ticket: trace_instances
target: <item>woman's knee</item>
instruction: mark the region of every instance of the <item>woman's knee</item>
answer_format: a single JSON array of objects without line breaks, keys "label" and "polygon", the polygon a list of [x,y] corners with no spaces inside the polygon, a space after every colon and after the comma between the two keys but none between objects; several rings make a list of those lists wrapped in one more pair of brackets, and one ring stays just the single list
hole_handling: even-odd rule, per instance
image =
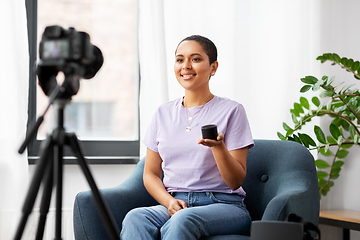
[{"label": "woman's knee", "polygon": [[123,225],[126,224],[132,224],[137,222],[141,218],[144,216],[144,210],[140,208],[137,208],[133,209],[128,212],[123,220]]},{"label": "woman's knee", "polygon": [[166,238],[166,236],[177,236],[175,235],[181,236],[185,236],[190,237],[187,239],[192,239],[192,237],[194,237],[198,238],[201,234],[201,227],[203,223],[203,222],[198,216],[188,209],[184,209],[175,213],[164,225],[161,229],[161,236],[166,239],[170,239],[171,238]]}]

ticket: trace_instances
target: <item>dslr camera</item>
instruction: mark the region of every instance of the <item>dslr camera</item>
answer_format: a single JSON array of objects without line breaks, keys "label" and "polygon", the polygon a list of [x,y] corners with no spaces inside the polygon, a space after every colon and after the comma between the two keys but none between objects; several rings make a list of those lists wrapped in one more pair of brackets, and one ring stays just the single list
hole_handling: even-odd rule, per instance
[{"label": "dslr camera", "polygon": [[[45,94],[48,96],[56,85],[56,76],[59,71],[64,72],[65,76],[75,75],[81,78],[89,79],[93,77],[101,67],[103,63],[103,57],[99,48],[91,44],[89,35],[85,32],[79,32],[71,27],[67,30],[59,26],[55,25],[53,26],[49,26],[45,28],[39,47],[39,56],[40,60],[37,69],[37,73],[39,80],[39,84],[42,88]],[[76,94],[76,92],[71,95]]]}]

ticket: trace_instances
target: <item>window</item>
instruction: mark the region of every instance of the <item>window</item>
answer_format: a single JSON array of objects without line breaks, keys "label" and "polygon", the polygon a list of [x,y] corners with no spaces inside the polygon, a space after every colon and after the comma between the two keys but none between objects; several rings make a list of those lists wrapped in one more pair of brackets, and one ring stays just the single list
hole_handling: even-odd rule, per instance
[{"label": "window", "polygon": [[[65,0],[27,0],[30,59],[29,125],[35,122],[37,117],[42,114],[48,103],[48,98],[38,85],[33,66],[38,57],[37,51],[45,26],[58,25],[66,29],[73,27],[78,31],[83,31],[89,33],[91,43],[101,49],[104,57],[104,64],[93,79],[80,79],[80,90],[72,99],[71,103],[65,107],[64,125],[67,132],[74,132],[82,142],[86,158],[92,163],[136,163],[139,158],[139,127],[138,114],[139,76],[137,46],[137,0],[94,0],[90,1],[84,0],[79,1]],[[51,108],[46,115],[43,123],[39,129],[36,141],[29,148],[29,160],[31,164],[37,157],[40,143],[52,130],[53,123]],[[72,153],[65,148],[65,162],[73,163]],[[57,78],[61,80],[60,73]]]}]

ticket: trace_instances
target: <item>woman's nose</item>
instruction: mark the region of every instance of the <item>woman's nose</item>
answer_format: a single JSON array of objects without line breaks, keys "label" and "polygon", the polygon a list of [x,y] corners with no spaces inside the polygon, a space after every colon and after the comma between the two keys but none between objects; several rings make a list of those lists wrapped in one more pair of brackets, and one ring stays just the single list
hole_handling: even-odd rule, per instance
[{"label": "woman's nose", "polygon": [[185,60],[183,64],[183,69],[191,69],[192,67],[191,62],[187,60]]}]

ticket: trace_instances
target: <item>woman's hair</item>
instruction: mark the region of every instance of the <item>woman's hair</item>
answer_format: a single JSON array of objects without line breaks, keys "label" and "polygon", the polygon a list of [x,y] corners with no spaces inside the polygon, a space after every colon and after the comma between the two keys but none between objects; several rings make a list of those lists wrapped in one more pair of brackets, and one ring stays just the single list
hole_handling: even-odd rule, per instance
[{"label": "woman's hair", "polygon": [[209,39],[205,37],[198,35],[191,35],[191,36],[184,38],[178,45],[176,49],[176,51],[178,47],[182,42],[187,41],[195,41],[201,45],[207,55],[208,55],[210,64],[211,64],[216,61],[217,61],[217,49],[214,43]]}]

